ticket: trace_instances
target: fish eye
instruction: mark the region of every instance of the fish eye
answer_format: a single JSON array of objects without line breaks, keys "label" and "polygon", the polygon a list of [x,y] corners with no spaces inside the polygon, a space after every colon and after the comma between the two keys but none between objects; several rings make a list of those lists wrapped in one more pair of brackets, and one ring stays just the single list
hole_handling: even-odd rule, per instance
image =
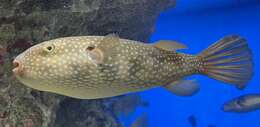
[{"label": "fish eye", "polygon": [[47,45],[44,47],[44,51],[48,52],[48,53],[52,52],[55,48],[55,47],[52,43],[51,45]]},{"label": "fish eye", "polygon": [[241,106],[243,106],[243,101],[244,100],[240,99],[236,101],[237,104]]}]

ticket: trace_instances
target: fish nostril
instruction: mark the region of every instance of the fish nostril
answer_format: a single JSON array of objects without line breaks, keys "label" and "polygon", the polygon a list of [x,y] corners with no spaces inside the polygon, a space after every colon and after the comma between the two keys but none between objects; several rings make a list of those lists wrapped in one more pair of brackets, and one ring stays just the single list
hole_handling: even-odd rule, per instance
[{"label": "fish nostril", "polygon": [[19,62],[15,61],[13,63],[14,68],[18,68],[20,66]]}]

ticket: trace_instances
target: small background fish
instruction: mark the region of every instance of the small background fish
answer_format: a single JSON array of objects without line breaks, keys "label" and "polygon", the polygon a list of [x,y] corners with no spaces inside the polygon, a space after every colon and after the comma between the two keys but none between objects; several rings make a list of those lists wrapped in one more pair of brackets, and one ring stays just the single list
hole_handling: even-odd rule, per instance
[{"label": "small background fish", "polygon": [[247,95],[243,95],[235,98],[225,103],[222,109],[223,111],[228,112],[237,112],[239,113],[252,112],[260,109],[260,94],[245,94]]}]

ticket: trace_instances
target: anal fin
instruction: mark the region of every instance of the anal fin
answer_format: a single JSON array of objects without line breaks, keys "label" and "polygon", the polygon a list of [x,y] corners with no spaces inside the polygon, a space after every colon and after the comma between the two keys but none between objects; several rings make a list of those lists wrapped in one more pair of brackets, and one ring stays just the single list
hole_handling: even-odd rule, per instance
[{"label": "anal fin", "polygon": [[195,80],[178,80],[180,81],[176,81],[168,85],[164,86],[164,88],[176,95],[179,96],[190,96],[194,95],[200,90],[199,83]]}]

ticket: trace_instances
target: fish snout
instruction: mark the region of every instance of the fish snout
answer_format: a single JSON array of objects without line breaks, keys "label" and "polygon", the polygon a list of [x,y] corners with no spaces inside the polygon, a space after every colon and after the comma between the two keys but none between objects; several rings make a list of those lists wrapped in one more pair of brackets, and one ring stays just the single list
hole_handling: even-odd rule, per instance
[{"label": "fish snout", "polygon": [[21,62],[22,61],[17,60],[16,58],[13,62],[13,65],[14,69],[12,70],[15,75],[22,75],[24,70],[23,66]]},{"label": "fish snout", "polygon": [[233,108],[229,105],[223,105],[222,107],[222,111],[227,112],[231,111],[232,109]]}]

